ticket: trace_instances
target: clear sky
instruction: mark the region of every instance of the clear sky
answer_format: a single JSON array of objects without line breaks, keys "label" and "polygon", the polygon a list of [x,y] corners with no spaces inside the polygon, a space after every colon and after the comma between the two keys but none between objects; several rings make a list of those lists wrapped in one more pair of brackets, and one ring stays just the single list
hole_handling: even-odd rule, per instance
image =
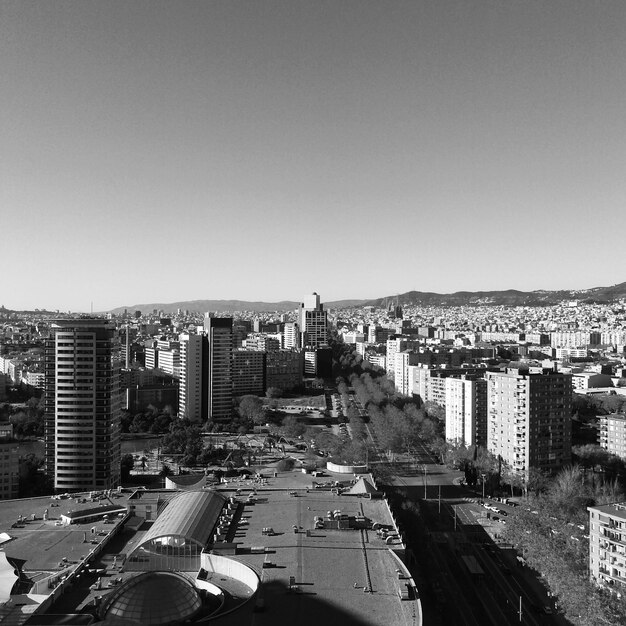
[{"label": "clear sky", "polygon": [[589,288],[626,281],[624,242],[626,225],[626,1],[560,0],[304,1],[2,0],[0,7],[0,301],[9,308],[105,309],[138,303],[194,299],[297,300],[316,290],[324,300],[382,297],[412,290],[447,292],[460,290]]}]

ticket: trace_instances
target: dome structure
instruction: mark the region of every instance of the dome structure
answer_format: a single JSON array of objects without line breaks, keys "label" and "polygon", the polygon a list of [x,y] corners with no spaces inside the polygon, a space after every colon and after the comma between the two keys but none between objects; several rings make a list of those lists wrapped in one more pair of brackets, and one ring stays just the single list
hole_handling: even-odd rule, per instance
[{"label": "dome structure", "polygon": [[101,610],[101,617],[107,621],[116,619],[133,621],[146,625],[178,624],[190,619],[202,608],[202,602],[197,590],[188,578],[176,572],[145,572],[129,579],[108,596]]}]

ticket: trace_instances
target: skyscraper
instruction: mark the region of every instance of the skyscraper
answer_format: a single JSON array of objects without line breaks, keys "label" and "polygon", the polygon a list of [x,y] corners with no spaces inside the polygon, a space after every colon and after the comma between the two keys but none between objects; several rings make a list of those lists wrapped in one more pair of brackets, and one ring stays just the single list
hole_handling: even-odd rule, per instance
[{"label": "skyscraper", "polygon": [[107,489],[118,486],[120,478],[120,419],[121,399],[119,379],[119,364],[113,362],[113,329],[105,319],[84,319],[57,320],[52,323],[50,337],[45,342],[45,470],[54,483],[55,491],[69,491]]},{"label": "skyscraper", "polygon": [[215,421],[229,421],[232,417],[233,401],[232,378],[232,333],[233,319],[213,317],[207,313],[204,319],[204,328],[207,336],[208,362],[208,374],[206,390],[208,395],[207,400],[208,418]]},{"label": "skyscraper", "polygon": [[205,421],[208,417],[207,395],[205,391],[205,383],[208,379],[208,344],[206,335],[202,334],[196,335],[183,334],[179,336],[180,344],[179,415],[195,422]]},{"label": "skyscraper", "polygon": [[311,348],[316,349],[328,345],[327,315],[320,301],[320,296],[314,292],[313,294],[305,296],[304,301],[300,306],[299,311],[299,325],[302,339],[300,344],[304,348]]}]

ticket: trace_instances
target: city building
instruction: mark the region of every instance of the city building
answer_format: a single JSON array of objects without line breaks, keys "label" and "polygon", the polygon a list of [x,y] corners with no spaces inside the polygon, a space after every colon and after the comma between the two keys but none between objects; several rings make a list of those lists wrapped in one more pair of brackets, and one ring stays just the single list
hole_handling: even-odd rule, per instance
[{"label": "city building", "polygon": [[154,347],[146,347],[144,351],[145,355],[145,367],[149,369],[154,369],[159,367],[159,360],[158,362],[159,354],[159,350]]},{"label": "city building", "polygon": [[301,346],[314,349],[324,347],[328,345],[328,327],[327,314],[323,306],[320,302],[320,296],[316,293],[305,296],[304,301],[300,306],[299,313],[299,324],[301,335]]},{"label": "city building", "polygon": [[208,378],[208,347],[206,334],[181,334],[180,339],[180,368],[179,391],[179,415],[192,421],[199,422],[205,421],[208,417],[208,397],[204,390],[205,382]]},{"label": "city building", "polygon": [[501,458],[515,472],[526,477],[530,469],[535,468],[555,472],[571,461],[571,410],[572,394],[571,375],[549,370],[525,368],[521,367],[507,367],[506,372],[486,372],[488,395],[488,421],[487,444],[488,450]]},{"label": "city building", "polygon": [[179,349],[163,349],[165,350],[158,349],[158,368],[164,372],[178,379],[180,375],[180,354]]},{"label": "city building", "polygon": [[589,512],[589,570],[590,578],[597,583],[610,589],[623,594],[626,586],[626,502],[586,508]]},{"label": "city building", "polygon": [[266,358],[266,353],[258,350],[239,349],[232,352],[232,380],[233,388],[232,392],[235,397],[251,394],[256,395],[261,395],[265,392],[266,384],[265,380]]},{"label": "city building", "polygon": [[467,446],[486,446],[487,440],[487,381],[483,378],[472,378],[462,375],[458,377],[451,377],[445,378],[445,433],[448,441]]},{"label": "city building", "polygon": [[304,373],[306,377],[326,378],[331,376],[332,372],[332,350],[329,348],[320,348],[316,349],[304,349]]},{"label": "city building", "polygon": [[206,313],[204,320],[204,327],[207,337],[208,361],[208,377],[206,390],[207,398],[208,419],[215,421],[230,421],[232,417],[233,401],[232,376],[232,330],[233,318],[225,318],[213,317]]},{"label": "city building", "polygon": [[121,402],[119,364],[113,361],[114,342],[113,329],[105,319],[81,318],[68,320],[56,320],[51,325],[50,335],[45,344],[45,471],[53,481],[55,490],[63,492],[96,489],[109,489],[118,485],[120,477],[120,418]]},{"label": "city building", "polygon": [[286,349],[295,349],[300,348],[300,328],[298,322],[288,322],[284,324],[283,339],[283,347]]},{"label": "city building", "polygon": [[406,338],[398,337],[394,337],[386,340],[386,365],[388,374],[392,379],[395,374],[395,354],[407,350],[408,346],[408,341]]},{"label": "city building", "polygon": [[622,413],[615,413],[611,414],[598,416],[599,424],[599,445],[607,451],[620,457],[626,460],[626,415]]},{"label": "city building", "polygon": [[13,425],[9,423],[0,423],[0,500],[13,499],[18,497],[19,493],[19,457],[20,455],[18,442],[13,437]]},{"label": "city building", "polygon": [[268,389],[273,387],[285,391],[289,391],[295,388],[302,386],[303,382],[304,368],[303,354],[301,350],[281,350],[267,353],[266,358],[266,386]]},{"label": "city building", "polygon": [[396,353],[394,357],[394,384],[397,391],[404,395],[410,395],[410,366],[417,365],[417,354],[410,350],[405,350]]}]

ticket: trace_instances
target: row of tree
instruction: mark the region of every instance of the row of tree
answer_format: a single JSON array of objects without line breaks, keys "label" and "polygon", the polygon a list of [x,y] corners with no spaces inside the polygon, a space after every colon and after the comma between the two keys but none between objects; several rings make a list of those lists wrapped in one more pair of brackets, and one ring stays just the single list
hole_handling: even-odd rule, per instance
[{"label": "row of tree", "polygon": [[606,504],[624,499],[624,494],[617,480],[608,481],[601,475],[592,476],[580,466],[576,465],[564,469],[538,492],[528,494],[527,505],[516,508],[515,515],[508,516],[503,535],[506,540],[512,543],[523,556],[529,566],[542,574],[569,621],[582,626],[594,626],[598,624],[626,624],[626,602],[599,589],[589,579],[588,565],[589,561],[588,520],[587,507]]}]

